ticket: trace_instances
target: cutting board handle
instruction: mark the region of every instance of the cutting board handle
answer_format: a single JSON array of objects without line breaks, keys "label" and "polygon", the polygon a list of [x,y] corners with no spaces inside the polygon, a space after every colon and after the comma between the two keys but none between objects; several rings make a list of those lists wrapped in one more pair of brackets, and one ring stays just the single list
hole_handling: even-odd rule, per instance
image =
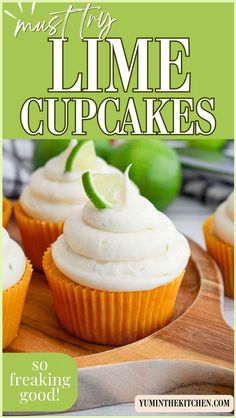
[{"label": "cutting board handle", "polygon": [[111,364],[129,361],[134,361],[156,359],[189,360],[194,361],[205,362],[230,369],[233,369],[233,331],[224,320],[222,308],[224,295],[222,278],[219,270],[212,258],[197,244],[190,240],[189,241],[192,252],[192,259],[196,266],[200,280],[200,287],[199,292],[195,300],[188,310],[177,319],[166,327],[149,336],[144,339],[128,345],[97,354],[75,358],[79,368],[106,364]]}]

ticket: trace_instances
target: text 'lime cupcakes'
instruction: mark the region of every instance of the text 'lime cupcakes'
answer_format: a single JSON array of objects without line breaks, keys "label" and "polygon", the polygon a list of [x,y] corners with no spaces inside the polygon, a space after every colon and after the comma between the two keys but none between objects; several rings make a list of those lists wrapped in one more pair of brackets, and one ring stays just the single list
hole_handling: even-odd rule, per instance
[{"label": "text 'lime cupcakes'", "polygon": [[19,227],[25,252],[36,268],[42,269],[42,258],[43,254],[48,247],[63,232],[63,224],[66,218],[75,210],[82,206],[88,200],[83,188],[81,178],[83,172],[89,169],[95,172],[111,172],[117,169],[110,166],[102,159],[96,156],[94,145],[93,141],[80,141],[72,140],[67,149],[57,156],[48,161],[45,166],[37,170],[32,174],[29,185],[25,188],[19,200],[15,205],[14,211],[17,223]]},{"label": "text 'lime cupcakes'", "polygon": [[45,254],[43,260],[43,265],[50,287],[56,312],[62,326],[72,334],[87,341],[105,344],[120,345],[129,343],[144,337],[168,324],[171,319],[178,290],[181,283],[190,253],[188,242],[175,228],[171,221],[154,207],[148,200],[133,191],[126,171],[125,175],[119,174],[110,175],[85,173],[82,178],[87,193],[93,203],[89,202],[65,221],[63,233]]},{"label": "text 'lime cupcakes'", "polygon": [[222,273],[224,284],[225,294],[233,299],[234,295],[234,193],[232,193],[225,202],[224,202],[217,208],[216,212],[205,221],[203,228],[207,249],[209,253],[214,259],[218,265]]},{"label": "text 'lime cupcakes'", "polygon": [[21,248],[15,241],[11,239],[7,232],[3,227],[2,231],[3,235],[3,329],[3,348],[6,348],[14,340],[17,335],[22,315],[26,295],[32,272],[32,268],[29,261],[26,258]]}]

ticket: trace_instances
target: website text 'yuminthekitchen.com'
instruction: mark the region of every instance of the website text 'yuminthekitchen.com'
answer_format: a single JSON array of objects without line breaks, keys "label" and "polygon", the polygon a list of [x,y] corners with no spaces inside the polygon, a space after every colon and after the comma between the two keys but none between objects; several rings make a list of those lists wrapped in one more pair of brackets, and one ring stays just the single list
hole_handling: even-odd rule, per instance
[{"label": "website text 'yuminthekitchen.com'", "polygon": [[194,413],[201,412],[232,412],[234,408],[234,403],[233,396],[229,395],[137,395],[135,399],[135,408],[137,412],[145,413],[146,412],[172,412],[170,413],[179,412],[177,413],[184,412]]}]

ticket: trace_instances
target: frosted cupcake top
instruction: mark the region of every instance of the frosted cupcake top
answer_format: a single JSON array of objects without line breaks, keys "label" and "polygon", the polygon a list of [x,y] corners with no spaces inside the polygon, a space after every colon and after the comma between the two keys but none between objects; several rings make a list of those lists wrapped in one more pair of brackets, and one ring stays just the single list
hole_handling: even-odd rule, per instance
[{"label": "frosted cupcake top", "polygon": [[20,281],[23,276],[24,272],[26,268],[26,258],[23,251],[19,245],[12,239],[10,237],[7,231],[2,227],[3,241],[3,291],[13,286]]},{"label": "frosted cupcake top", "polygon": [[170,219],[158,210],[146,199],[133,191],[129,184],[129,191],[122,205],[112,208],[99,210],[94,207],[90,201],[82,208],[75,212],[65,221],[63,233],[52,246],[52,256],[57,268],[69,278],[74,281],[91,288],[113,291],[131,291],[146,290],[158,287],[175,279],[184,271],[190,255],[190,251],[188,243],[184,236],[177,231]]},{"label": "frosted cupcake top", "polygon": [[[57,156],[49,160],[44,167],[38,169],[32,174],[29,185],[25,188],[20,198],[20,203],[24,211],[30,216],[37,219],[54,222],[62,222],[75,210],[83,206],[88,199],[85,193],[82,185],[81,178],[83,171],[69,172],[65,172],[66,161],[72,150],[77,144],[77,140],[72,140],[66,150]],[[107,164],[102,158],[96,157],[96,167],[91,167],[91,171],[100,172],[115,172],[120,171],[115,168]]]},{"label": "frosted cupcake top", "polygon": [[231,245],[234,245],[234,193],[231,193],[227,200],[222,203],[217,209],[214,216],[214,221],[213,228],[214,232],[218,238],[227,243]]}]

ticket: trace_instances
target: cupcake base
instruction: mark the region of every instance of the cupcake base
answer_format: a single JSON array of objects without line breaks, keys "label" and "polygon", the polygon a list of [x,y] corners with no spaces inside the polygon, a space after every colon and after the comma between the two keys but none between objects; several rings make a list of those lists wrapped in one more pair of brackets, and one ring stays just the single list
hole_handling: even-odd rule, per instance
[{"label": "cupcake base", "polygon": [[157,288],[145,291],[113,292],[88,288],[72,281],[58,270],[52,258],[50,247],[43,257],[43,267],[48,281],[52,296],[55,309],[59,320],[63,328],[73,335],[86,341],[100,344],[113,345],[122,345],[130,343],[143,338],[168,324],[171,320],[172,315],[179,287],[183,277],[184,271],[179,277],[167,284]]},{"label": "cupcake base", "polygon": [[207,249],[209,253],[217,263],[222,273],[224,283],[224,287],[225,295],[231,298],[234,298],[234,246],[231,245],[224,242],[214,235],[213,231],[213,227],[214,215],[210,215],[212,216],[208,217],[203,226],[203,230],[205,238]]},{"label": "cupcake base", "polygon": [[23,276],[21,280],[13,286],[3,291],[3,349],[10,345],[12,341],[16,338],[21,320],[24,304],[28,288],[32,273],[32,267],[28,259],[27,262],[25,271]]},{"label": "cupcake base", "polygon": [[7,198],[3,197],[2,203],[3,205],[3,212],[2,219],[3,227],[6,228],[7,228],[11,215],[12,211],[12,206],[11,202]]},{"label": "cupcake base", "polygon": [[63,223],[61,222],[56,223],[44,221],[32,218],[25,213],[22,208],[18,200],[14,206],[14,212],[15,216],[20,232],[22,240],[24,250],[26,255],[31,261],[34,267],[39,270],[42,270],[42,258],[44,253],[50,245],[52,243],[62,234],[63,230]]}]

